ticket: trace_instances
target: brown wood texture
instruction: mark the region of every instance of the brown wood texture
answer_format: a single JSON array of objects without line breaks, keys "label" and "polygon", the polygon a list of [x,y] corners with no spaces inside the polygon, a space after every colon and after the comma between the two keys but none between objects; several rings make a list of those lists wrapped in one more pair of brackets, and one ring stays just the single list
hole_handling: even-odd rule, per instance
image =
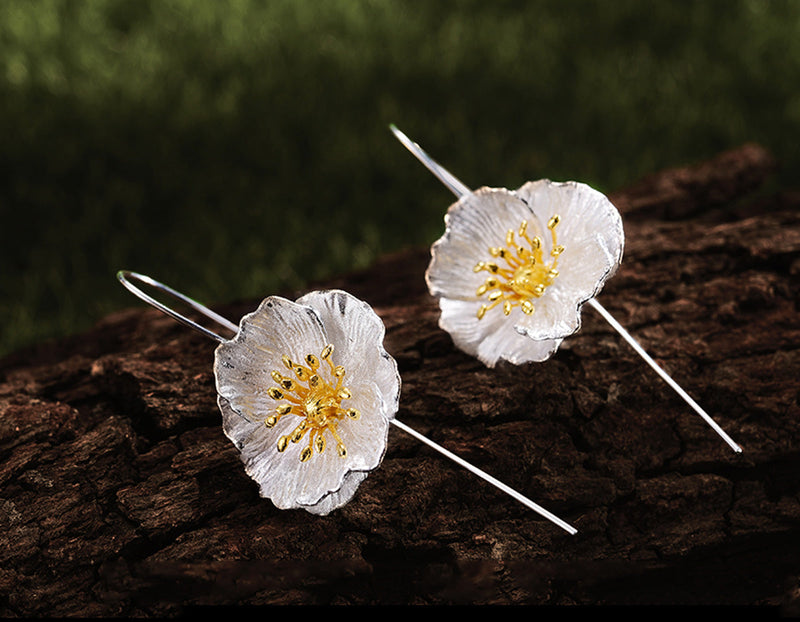
[{"label": "brown wood texture", "polygon": [[[626,223],[626,251],[622,266],[598,299],[745,450],[738,456],[587,306],[582,327],[548,362],[490,370],[456,349],[437,325],[437,307],[423,285],[428,249],[390,255],[370,269],[319,285],[344,288],[372,303],[387,325],[386,349],[398,360],[403,382],[399,419],[534,499],[580,529],[573,537],[394,427],[384,463],[366,479],[349,505],[325,517],[279,509],[260,497],[220,427],[212,369],[214,343],[133,299],[129,310],[109,316],[85,334],[16,353],[0,361],[0,615],[173,616],[204,605],[316,604],[753,605],[800,613],[800,324],[800,194],[767,189],[774,162],[759,146],[748,145],[696,166],[664,171],[612,196]],[[247,301],[216,309],[235,320],[259,302]],[[169,283],[191,295],[191,284]]]}]

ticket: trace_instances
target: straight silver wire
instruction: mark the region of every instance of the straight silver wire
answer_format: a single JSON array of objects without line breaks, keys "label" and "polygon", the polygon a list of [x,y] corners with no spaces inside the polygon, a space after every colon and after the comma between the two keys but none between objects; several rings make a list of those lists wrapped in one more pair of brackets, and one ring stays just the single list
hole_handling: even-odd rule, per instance
[{"label": "straight silver wire", "polygon": [[394,124],[390,124],[390,129],[402,144],[408,149],[445,185],[458,197],[472,193],[470,189],[448,171],[427,155],[427,153],[416,143],[412,141],[401,131]]},{"label": "straight silver wire", "polygon": [[[735,452],[739,453],[743,451],[698,404],[656,363],[626,330],[594,299],[590,299],[589,303],[633,348],[687,403],[691,407],[716,431]],[[459,198],[471,192],[471,190],[435,161],[416,143],[412,141],[392,124],[390,128],[395,135],[410,152],[419,160]]]},{"label": "straight silver wire", "polygon": [[[122,270],[117,273],[117,277],[126,288],[139,298],[181,323],[216,341],[223,343],[227,340],[210,330],[196,323],[156,300],[132,284],[132,280],[139,281],[168,294],[190,306],[202,314],[234,332],[238,332],[238,326],[194,300],[167,286],[145,275],[128,271]],[[573,535],[577,533],[576,529],[493,477],[455,455],[396,419],[392,419],[391,423],[476,475],[484,479],[523,504],[550,520]]]},{"label": "straight silver wire", "polygon": [[531,509],[560,527],[572,535],[578,533],[576,529],[561,519],[490,475],[458,457],[450,452],[396,419],[392,419],[392,423],[404,431],[479,477],[490,483]]},{"label": "straight silver wire", "polygon": [[689,396],[649,355],[640,345],[608,311],[595,299],[591,299],[587,302],[609,323],[648,364],[671,387],[715,430],[736,453],[742,453],[741,447],[733,441],[696,401]]}]

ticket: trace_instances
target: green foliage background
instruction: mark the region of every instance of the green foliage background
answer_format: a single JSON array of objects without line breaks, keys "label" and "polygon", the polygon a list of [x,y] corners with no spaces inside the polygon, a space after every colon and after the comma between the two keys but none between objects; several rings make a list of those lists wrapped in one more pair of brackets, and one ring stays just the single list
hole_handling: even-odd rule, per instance
[{"label": "green foliage background", "polygon": [[390,134],[387,125],[394,122],[468,185],[514,186],[530,178],[579,179],[608,192],[656,169],[695,161],[752,139],[770,148],[784,165],[778,182],[794,184],[800,157],[800,0],[553,1],[249,0],[210,2],[203,0],[3,0],[0,4],[0,193],[2,273],[0,280],[0,354],[40,340],[81,330],[112,309],[141,304],[118,284],[114,274],[121,267],[145,272],[207,303],[260,297],[368,263],[387,251],[429,244],[442,233],[442,216],[452,197]]}]

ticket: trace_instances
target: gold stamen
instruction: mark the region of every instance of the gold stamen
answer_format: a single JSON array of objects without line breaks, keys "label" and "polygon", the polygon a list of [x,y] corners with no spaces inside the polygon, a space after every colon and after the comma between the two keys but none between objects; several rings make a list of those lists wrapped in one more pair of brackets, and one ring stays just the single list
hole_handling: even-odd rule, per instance
[{"label": "gold stamen", "polygon": [[[482,319],[488,311],[497,306],[501,306],[504,314],[509,315],[515,307],[520,307],[523,313],[529,315],[534,312],[533,298],[541,297],[559,274],[557,267],[558,258],[565,250],[564,246],[557,243],[555,229],[560,222],[559,215],[554,215],[548,220],[547,227],[551,231],[552,243],[549,259],[544,256],[544,243],[540,235],[530,238],[528,234],[528,221],[522,221],[517,230],[509,229],[505,237],[506,247],[490,247],[488,251],[491,257],[503,260],[504,264],[480,261],[473,268],[474,272],[486,271],[492,274],[475,290],[478,297],[487,296],[488,304],[481,305],[477,312],[478,319]],[[515,235],[520,237],[519,244]]]},{"label": "gold stamen", "polygon": [[[277,400],[284,399],[289,401],[275,406],[275,413],[264,420],[266,428],[274,428],[283,416],[290,415],[300,417],[300,421],[290,433],[279,437],[277,443],[277,450],[283,453],[290,443],[298,443],[308,434],[306,446],[300,451],[299,457],[302,462],[310,460],[315,452],[322,453],[328,444],[325,437],[327,432],[331,434],[335,442],[337,454],[344,457],[347,453],[343,442],[337,431],[339,424],[346,419],[359,420],[360,412],[354,408],[342,408],[341,401],[352,397],[350,390],[342,385],[346,371],[344,366],[334,364],[331,359],[334,349],[331,343],[324,347],[319,356],[307,353],[302,359],[307,366],[295,363],[286,355],[281,357],[282,365],[294,372],[297,380],[285,377],[277,371],[271,371],[271,377],[280,386],[267,389],[268,396]],[[327,361],[330,375],[324,375],[319,372],[321,360]]]},{"label": "gold stamen", "polygon": [[290,435],[290,442],[296,443],[300,441],[304,435],[306,430],[306,424],[305,420],[300,423]]}]

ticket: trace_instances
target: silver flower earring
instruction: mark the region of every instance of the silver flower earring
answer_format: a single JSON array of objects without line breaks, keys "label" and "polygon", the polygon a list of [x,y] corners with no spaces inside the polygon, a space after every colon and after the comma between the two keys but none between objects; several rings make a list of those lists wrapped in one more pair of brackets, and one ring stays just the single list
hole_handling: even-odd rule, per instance
[{"label": "silver flower earring", "polygon": [[[224,433],[236,446],[249,476],[259,484],[260,494],[281,509],[301,508],[318,515],[325,515],[350,501],[362,481],[381,464],[386,448],[390,423],[516,499],[569,533],[578,533],[575,528],[519,493],[394,418],[399,406],[401,380],[395,362],[382,346],[386,327],[368,304],[341,290],[311,292],[294,302],[274,295],[265,299],[255,311],[243,317],[238,326],[190,298],[145,275],[121,270],[117,278],[133,294],[176,320],[220,343],[215,350],[214,370]],[[156,300],[133,284],[139,282],[175,298],[236,335],[228,340]]]},{"label": "silver flower earring", "polygon": [[676,392],[738,453],[743,451],[697,403],[649,356],[639,344],[595,298],[608,278],[614,274],[621,262],[625,237],[619,212],[604,195],[584,184],[575,182],[557,183],[547,180],[529,182],[514,191],[486,187],[473,191],[435,161],[393,124],[391,132],[459,199],[447,210],[445,234],[432,245],[430,263],[425,276],[431,294],[438,299],[441,312],[439,325],[450,334],[456,346],[493,368],[500,359],[515,364],[545,360],[554,354],[563,340],[580,329],[580,313],[584,303],[593,307]]}]

